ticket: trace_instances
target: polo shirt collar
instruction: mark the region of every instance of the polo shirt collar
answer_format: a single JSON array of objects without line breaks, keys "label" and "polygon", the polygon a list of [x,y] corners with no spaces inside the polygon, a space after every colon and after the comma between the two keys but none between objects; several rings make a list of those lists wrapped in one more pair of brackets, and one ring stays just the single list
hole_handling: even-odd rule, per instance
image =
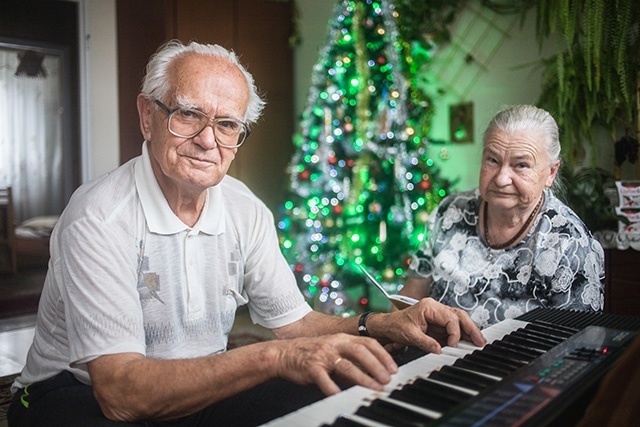
[{"label": "polo shirt collar", "polygon": [[207,234],[214,235],[223,233],[225,226],[222,192],[219,185],[208,188],[205,203],[199,219],[193,228],[187,226],[173,213],[154,175],[148,150],[148,144],[145,140],[142,147],[142,154],[135,163],[135,184],[142,206],[146,221],[151,232],[161,234],[173,234],[185,231],[201,231]]}]

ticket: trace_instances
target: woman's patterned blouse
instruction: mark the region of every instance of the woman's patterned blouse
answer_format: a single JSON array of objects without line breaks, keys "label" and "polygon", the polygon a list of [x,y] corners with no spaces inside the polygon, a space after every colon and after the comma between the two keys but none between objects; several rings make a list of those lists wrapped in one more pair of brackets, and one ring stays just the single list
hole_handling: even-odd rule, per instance
[{"label": "woman's patterned blouse", "polygon": [[447,305],[464,309],[480,328],[511,318],[514,318],[536,307],[550,307],[599,312],[603,310],[604,294],[604,251],[577,215],[550,192],[545,189],[545,200],[530,231],[522,241],[513,247],[500,250],[491,249],[480,236],[479,222],[480,192],[476,189],[448,196],[430,216],[426,226],[427,236],[412,258],[408,275],[433,278],[429,296]]}]

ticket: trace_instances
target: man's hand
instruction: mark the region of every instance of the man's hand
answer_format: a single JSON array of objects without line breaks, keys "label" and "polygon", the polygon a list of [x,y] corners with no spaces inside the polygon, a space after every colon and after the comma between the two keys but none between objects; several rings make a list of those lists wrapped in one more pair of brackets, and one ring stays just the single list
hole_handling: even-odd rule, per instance
[{"label": "man's hand", "polygon": [[400,344],[417,347],[427,352],[440,353],[442,345],[455,346],[461,340],[470,341],[478,346],[484,346],[486,341],[479,329],[470,318],[467,313],[462,310],[446,306],[430,298],[424,298],[414,305],[403,310],[369,316],[367,323],[370,335],[384,342],[389,341],[396,345]]},{"label": "man's hand", "polygon": [[336,334],[312,338],[300,338],[285,340],[273,341],[272,345],[279,350],[278,364],[278,376],[299,384],[315,383],[327,396],[342,391],[331,376],[333,375],[351,384],[356,384],[376,390],[382,390],[384,384],[389,382],[393,373],[397,372],[397,366],[386,350],[374,339],[341,334]]}]

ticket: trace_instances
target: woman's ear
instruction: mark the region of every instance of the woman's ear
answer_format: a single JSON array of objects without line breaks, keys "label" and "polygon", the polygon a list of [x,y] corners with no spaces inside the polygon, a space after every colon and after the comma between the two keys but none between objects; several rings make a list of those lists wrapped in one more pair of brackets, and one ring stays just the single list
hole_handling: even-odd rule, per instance
[{"label": "woman's ear", "polygon": [[551,187],[556,177],[559,170],[560,165],[560,161],[556,161],[551,167],[550,171],[550,175],[548,177],[546,181],[545,186],[549,188]]},{"label": "woman's ear", "polygon": [[147,96],[141,93],[142,94],[138,94],[137,101],[137,106],[139,117],[140,125],[140,129],[145,140],[151,140],[152,126],[153,103]]}]

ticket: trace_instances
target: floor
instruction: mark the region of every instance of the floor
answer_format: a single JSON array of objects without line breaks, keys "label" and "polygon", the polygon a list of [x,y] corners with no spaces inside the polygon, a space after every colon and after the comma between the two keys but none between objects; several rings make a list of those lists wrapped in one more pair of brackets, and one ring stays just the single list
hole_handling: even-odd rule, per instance
[{"label": "floor", "polygon": [[37,302],[43,286],[46,269],[25,269],[14,276],[4,275],[0,276],[0,376],[5,376],[19,372],[25,363],[26,353],[32,341],[36,316]]},{"label": "floor", "polygon": [[34,335],[35,315],[27,315],[13,318],[7,322],[3,321],[1,325],[3,329],[0,333],[0,377],[14,374],[20,372],[26,361],[26,355]]}]

